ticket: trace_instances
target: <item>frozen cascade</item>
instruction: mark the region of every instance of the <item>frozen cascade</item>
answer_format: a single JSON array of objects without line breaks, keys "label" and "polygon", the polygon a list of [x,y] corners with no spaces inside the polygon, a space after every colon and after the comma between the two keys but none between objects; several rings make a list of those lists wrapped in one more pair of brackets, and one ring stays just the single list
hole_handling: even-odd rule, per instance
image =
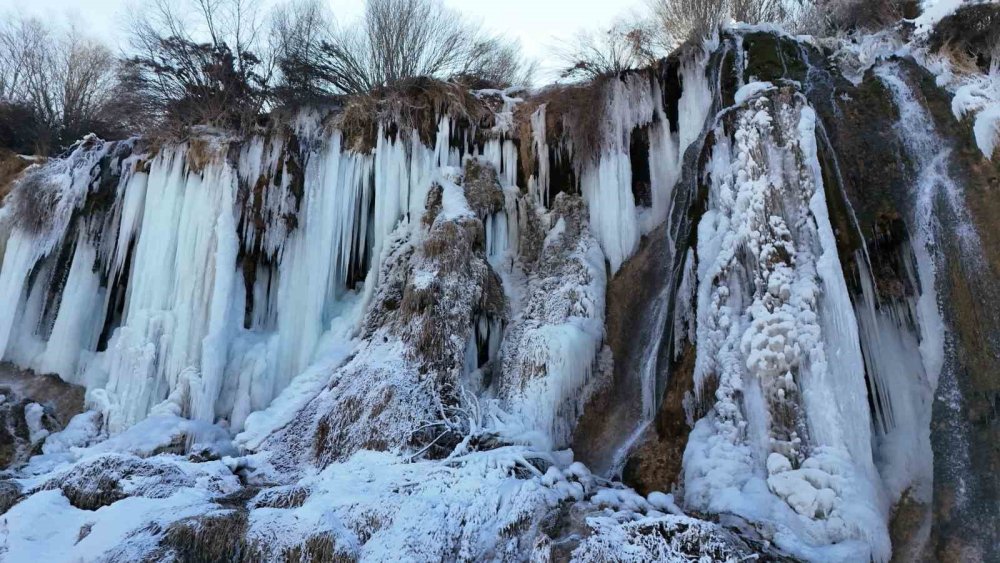
[{"label": "frozen cascade", "polygon": [[[370,156],[342,151],[339,132],[323,138],[305,139],[301,157],[281,139],[252,139],[243,144],[237,160],[226,160],[225,145],[207,142],[164,149],[145,164],[137,157],[110,164],[121,168],[117,186],[97,186],[98,163],[112,144],[82,147],[68,159],[43,168],[36,173],[55,207],[47,232],[33,232],[16,223],[17,201],[4,209],[9,230],[0,282],[21,299],[3,299],[0,306],[12,309],[0,329],[18,340],[6,355],[17,363],[87,385],[89,404],[105,412],[108,429],[117,433],[153,412],[181,414],[208,421],[224,419],[236,430],[250,413],[261,409],[330,346],[351,334],[340,330],[326,337],[333,321],[346,315],[359,320],[363,305],[350,295],[349,278],[366,255],[377,268],[383,241],[399,220],[421,210],[437,162],[455,158],[447,148],[441,158],[417,141],[381,137]],[[104,219],[81,217],[78,230],[61,243],[73,215],[92,190],[112,190],[114,201]],[[68,266],[59,266],[46,255],[64,246],[70,250]],[[240,189],[273,181],[273,187],[245,200]],[[241,256],[259,256],[248,279],[240,265]],[[49,286],[59,290],[55,313],[47,313]],[[31,288],[23,284],[40,259],[46,259]],[[106,321],[114,323],[104,351],[99,341]],[[86,233],[97,231],[97,248]]]},{"label": "frozen cascade", "polygon": [[[914,499],[924,502],[930,502],[933,456],[930,443],[931,403],[934,383],[928,376],[920,351],[918,316],[915,310],[918,299],[908,299],[903,303],[881,302],[877,295],[873,277],[865,262],[859,259],[862,294],[855,297],[855,308],[867,373],[873,381],[869,389],[875,417],[873,421],[877,444],[876,459],[880,474],[892,502],[897,502],[908,489]],[[917,270],[911,261],[907,268],[916,283]]]},{"label": "frozen cascade", "polygon": [[[889,89],[900,112],[897,132],[916,168],[916,177],[911,189],[913,222],[916,230],[913,248],[920,284],[925,290],[916,306],[920,325],[920,353],[929,381],[929,394],[937,393],[935,404],[941,405],[942,413],[933,415],[948,429],[947,436],[953,444],[942,458],[945,472],[937,478],[957,483],[955,503],[960,511],[969,510],[977,500],[967,495],[974,482],[968,443],[970,430],[961,413],[965,406],[953,355],[955,349],[940,312],[937,293],[939,288],[938,272],[954,259],[971,272],[986,269],[980,238],[970,217],[962,186],[949,172],[951,153],[937,131],[932,118],[918,100],[897,63],[884,63],[875,68],[876,75]],[[895,445],[900,468],[887,476],[900,482],[906,474],[907,453],[903,451],[907,443]],[[957,255],[944,256],[951,239],[957,241]],[[919,466],[925,473],[934,469],[926,467],[930,458],[924,458]],[[917,481],[918,491],[926,497],[927,484]],[[921,418],[929,418],[929,413],[920,412]]]},{"label": "frozen cascade", "polygon": [[[664,105],[663,84],[640,74],[627,74],[608,83],[600,127],[603,141],[592,159],[578,154],[574,160],[579,172],[580,191],[588,203],[591,229],[600,243],[614,274],[637,249],[640,237],[650,232],[667,218],[674,186],[680,178],[685,150],[700,137],[714,98],[705,70],[710,54],[707,50],[700,49],[681,60],[679,71],[682,87],[677,104],[678,123],[671,123]],[[550,190],[549,160],[551,148],[545,141],[545,105],[531,116],[534,149],[538,157],[538,176],[530,178],[529,185],[540,201],[546,203]],[[650,200],[647,205],[637,202],[633,193],[632,136],[638,130],[646,130],[648,145],[648,169]]]},{"label": "frozen cascade", "polygon": [[[850,203],[843,196],[849,223],[861,245],[851,260],[857,269],[852,295],[872,415],[875,461],[890,502],[897,503],[906,492],[916,501],[930,502],[933,456],[930,443],[930,406],[940,366],[940,341],[937,336],[944,330],[937,307],[932,263],[928,261],[928,245],[917,230],[917,247],[907,238],[901,241],[893,256],[901,275],[899,295],[891,295],[892,288],[878,288],[872,267],[869,249]],[[844,182],[837,155],[823,123],[817,120],[817,138],[829,156],[834,184],[832,193],[843,193]],[[815,86],[814,80],[830,82],[830,75],[809,63],[810,88]],[[875,246],[893,245],[892,235],[876,235]],[[808,61],[808,51],[803,50],[802,59]],[[930,356],[926,362],[922,360],[922,351]],[[832,99],[829,104],[837,111]]]},{"label": "frozen cascade", "polygon": [[[93,166],[108,153],[109,146],[93,137],[88,137],[76,145],[70,156],[50,166],[28,169],[22,182],[25,188],[12,195],[9,201],[0,212],[0,231],[8,231],[0,273],[0,345],[0,359],[8,355],[11,333],[15,326],[27,327],[29,333],[33,332],[35,319],[29,318],[32,312],[25,302],[32,289],[25,284],[29,281],[29,274],[38,262],[54,251],[69,227],[73,214],[84,202],[93,182]],[[44,224],[33,224],[42,220]]]},{"label": "frozen cascade", "polygon": [[[698,227],[697,355],[694,377],[699,394],[714,393],[714,408],[694,426],[684,457],[685,502],[693,508],[726,511],[805,530],[820,545],[851,545],[877,560],[888,560],[890,550],[885,518],[888,508],[881,491],[871,452],[870,424],[858,330],[830,225],[817,155],[814,112],[795,94],[778,102],[758,94],[738,110],[733,131],[718,127],[710,167],[709,207]],[[791,541],[782,547],[795,553],[817,555],[821,549]]]},{"label": "frozen cascade", "polygon": [[75,251],[58,312],[44,353],[39,360],[32,362],[32,366],[37,372],[62,374],[74,384],[81,351],[96,349],[102,327],[103,313],[106,307],[105,291],[100,284],[100,276],[92,268],[97,262],[97,254],[82,232],[77,238]]},{"label": "frozen cascade", "polygon": [[9,296],[18,296],[17,299],[8,298],[4,299],[0,313],[0,350],[6,351],[19,309],[22,304],[21,295],[24,291],[24,286],[29,272],[38,258],[36,240],[23,231],[16,230],[7,238],[2,268],[0,272],[0,295]]},{"label": "frozen cascade", "polygon": [[898,64],[888,63],[876,67],[875,72],[892,93],[900,114],[900,135],[919,172],[915,193],[916,221],[928,245],[934,245],[936,241],[933,231],[941,226],[935,224],[934,207],[937,197],[942,197],[955,223],[952,228],[958,234],[965,260],[981,262],[981,242],[969,215],[962,187],[949,173],[950,149],[940,150],[945,144],[937,133],[932,120],[926,109],[918,102],[906,81]]},{"label": "frozen cascade", "polygon": [[[423,144],[415,132],[387,135],[380,126],[373,149],[366,155],[343,150],[340,133],[305,126],[293,145],[286,136],[247,139],[234,154],[227,141],[211,138],[166,148],[153,155],[136,154],[108,164],[116,175],[113,185],[98,185],[99,160],[115,143],[79,150],[70,160],[43,169],[55,195],[69,201],[47,248],[40,248],[37,236],[12,223],[6,241],[1,282],[22,298],[1,300],[16,313],[4,317],[18,341],[7,356],[23,366],[59,373],[64,379],[87,385],[89,405],[105,413],[106,428],[116,434],[152,413],[186,416],[205,421],[225,421],[233,431],[241,430],[247,417],[265,407],[321,357],[338,357],[357,329],[378,280],[365,272],[377,271],[386,251],[385,242],[398,223],[420,217],[431,183],[448,182],[465,158],[480,158],[496,167],[504,193],[503,209],[484,218],[487,254],[508,287],[520,241],[519,226],[532,211],[517,194],[518,152],[503,118],[479,147],[463,140],[448,116],[441,118],[433,148]],[[97,187],[111,194],[109,209],[97,218],[81,214],[77,230],[66,235],[73,213]],[[492,357],[498,353],[503,330],[499,319],[481,318],[475,332],[479,347]],[[580,354],[570,353],[575,363],[564,376],[568,383],[589,372],[597,347]],[[64,267],[47,258],[32,287],[17,291],[39,259],[62,247]],[[504,112],[513,112],[517,99],[505,99]],[[53,289],[60,300],[51,308],[46,297]],[[351,287],[361,278],[366,281],[356,296]],[[600,342],[587,335],[588,347]]]},{"label": "frozen cascade", "polygon": [[[931,451],[931,407],[957,413],[965,406],[941,300],[949,291],[942,264],[974,268],[985,260],[962,189],[931,118],[895,62],[872,66],[900,109],[899,137],[917,172],[896,230],[862,233],[853,208],[833,144],[817,114],[854,99],[831,95],[839,80],[795,37],[806,80],[793,80],[795,51],[776,41],[781,77],[751,78],[778,31],[734,28],[661,64],[600,82],[599,145],[588,155],[562,122],[555,140],[545,126],[566,105],[557,95],[521,114],[512,90],[472,91],[489,113],[442,111],[415,131],[387,120],[358,135],[309,110],[265,135],[238,140],[207,133],[146,155],[144,141],[107,144],[90,137],[68,157],[31,170],[0,211],[0,350],[4,360],[86,385],[89,411],[46,440],[40,405],[31,406],[31,439],[45,446],[12,481],[0,477],[0,501],[14,500],[0,552],[19,559],[37,551],[54,560],[162,555],[177,535],[204,543],[202,532],[235,522],[233,537],[212,537],[214,547],[255,549],[270,559],[320,544],[349,559],[544,559],[556,553],[576,558],[651,560],[668,542],[723,558],[746,539],[747,552],[813,561],[889,560],[906,501],[937,501],[938,462]],[[151,474],[117,480],[126,496],[96,510],[80,508],[73,488],[133,467]],[[975,486],[963,487],[970,463],[967,443],[948,462],[958,474],[956,509],[975,507]],[[624,404],[601,429],[582,432],[604,401]],[[594,468],[611,481],[590,474],[577,444],[598,437]],[[206,457],[154,454],[182,439]],[[53,210],[42,228],[22,220],[40,202]],[[565,535],[567,514],[590,527],[583,540]],[[26,182],[37,182],[42,199],[30,201]],[[757,35],[744,54],[743,32]],[[968,440],[967,426],[948,439]]]}]

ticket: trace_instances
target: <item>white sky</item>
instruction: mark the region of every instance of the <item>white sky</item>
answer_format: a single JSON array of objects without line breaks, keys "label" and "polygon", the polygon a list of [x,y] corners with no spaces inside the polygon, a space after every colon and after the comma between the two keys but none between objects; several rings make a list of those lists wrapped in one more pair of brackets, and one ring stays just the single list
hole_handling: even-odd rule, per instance
[{"label": "white sky", "polygon": [[[558,42],[572,37],[578,30],[606,28],[617,18],[642,7],[644,0],[444,0],[445,4],[460,11],[471,19],[480,21],[491,31],[519,39],[526,54],[541,64],[541,81],[550,80],[553,67],[551,47]],[[143,6],[143,0],[0,0],[0,15],[13,12],[36,16],[55,23],[72,22],[88,34],[100,39],[113,48],[121,44],[123,33],[122,26],[128,6]],[[348,22],[361,12],[363,0],[326,0],[339,22]],[[271,6],[280,0],[263,0]]]}]

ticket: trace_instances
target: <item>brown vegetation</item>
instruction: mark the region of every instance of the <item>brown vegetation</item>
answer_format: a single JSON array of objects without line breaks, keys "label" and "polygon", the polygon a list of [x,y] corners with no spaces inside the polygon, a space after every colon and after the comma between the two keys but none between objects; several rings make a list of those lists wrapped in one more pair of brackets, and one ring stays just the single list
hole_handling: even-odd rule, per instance
[{"label": "brown vegetation", "polygon": [[402,80],[389,87],[381,88],[365,94],[359,94],[348,97],[342,113],[336,119],[338,127],[344,134],[346,147],[359,152],[366,152],[373,149],[380,126],[388,127],[390,135],[407,135],[412,131],[416,131],[421,141],[432,146],[441,116],[448,116],[459,123],[481,125],[488,122],[493,116],[484,102],[473,95],[468,88],[458,82],[447,82],[424,77],[416,77]]},{"label": "brown vegetation", "polygon": [[531,115],[545,105],[545,121],[546,143],[551,147],[572,147],[573,155],[582,161],[596,157],[600,147],[606,96],[608,82],[614,78],[605,74],[585,83],[550,86],[517,107],[515,116],[521,141],[521,165],[526,168],[524,172],[527,177],[534,172],[531,168],[536,161],[532,139]]},{"label": "brown vegetation", "polygon": [[35,19],[9,17],[0,21],[0,137],[0,145],[21,152],[35,152],[46,155],[50,150],[68,145],[90,131],[103,136],[121,135],[121,115],[113,109],[115,98],[115,58],[107,47],[80,34],[75,28],[56,30]]},{"label": "brown vegetation", "polygon": [[7,149],[0,148],[0,205],[2,205],[4,199],[13,187],[13,184],[18,175],[32,163],[30,161]]},{"label": "brown vegetation", "polygon": [[[48,489],[59,488],[74,507],[86,510],[95,510],[112,504],[127,497],[138,496],[157,498],[168,496],[179,486],[188,486],[192,484],[187,476],[175,465],[167,463],[157,463],[128,455],[108,454],[80,464],[74,467],[70,473],[47,483],[43,488]],[[132,483],[124,488],[123,483]]]},{"label": "brown vegetation", "polygon": [[496,170],[493,166],[481,163],[477,160],[471,159],[465,163],[463,185],[466,199],[474,212],[482,219],[489,215],[504,210],[504,195],[499,183]]},{"label": "brown vegetation", "polygon": [[164,532],[160,540],[160,547],[164,554],[171,554],[176,561],[194,562],[205,562],[252,560],[251,553],[247,548],[246,534],[248,527],[248,516],[245,509],[233,509],[209,514],[182,519],[169,525]]},{"label": "brown vegetation", "polygon": [[986,3],[964,6],[938,23],[930,37],[930,47],[932,51],[938,52],[942,50],[950,51],[955,59],[966,56],[981,72],[988,72],[1000,53],[1000,4]]},{"label": "brown vegetation", "polygon": [[788,16],[787,3],[782,0],[649,0],[649,6],[655,20],[659,27],[660,42],[671,50],[688,41],[699,41],[715,32],[723,22],[730,18],[739,22],[754,24],[763,22],[782,23]]},{"label": "brown vegetation", "polygon": [[916,3],[912,0],[815,0],[806,4],[806,22],[801,22],[809,33],[820,34],[860,31],[869,32],[877,31],[895,24],[903,17],[913,17],[917,16]]}]

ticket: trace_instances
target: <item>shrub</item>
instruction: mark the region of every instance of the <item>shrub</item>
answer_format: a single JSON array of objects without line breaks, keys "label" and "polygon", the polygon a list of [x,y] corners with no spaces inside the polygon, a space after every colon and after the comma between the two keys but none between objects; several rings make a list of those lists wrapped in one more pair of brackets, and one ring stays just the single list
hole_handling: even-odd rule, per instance
[{"label": "shrub", "polygon": [[467,81],[484,81],[502,87],[529,83],[534,67],[522,60],[518,43],[485,34],[479,26],[471,24],[436,0],[368,0],[361,20],[344,27],[330,27],[321,10],[308,4],[301,4],[280,13],[275,27],[279,38],[279,66],[283,72],[279,90],[314,98],[339,94],[360,94],[391,87],[400,82],[419,77],[453,80],[460,77]]},{"label": "shrub", "polygon": [[1000,54],[1000,4],[978,4],[963,7],[941,20],[935,28],[930,38],[930,49],[935,52],[946,49],[959,53],[974,60],[977,67],[984,72],[989,70]]}]

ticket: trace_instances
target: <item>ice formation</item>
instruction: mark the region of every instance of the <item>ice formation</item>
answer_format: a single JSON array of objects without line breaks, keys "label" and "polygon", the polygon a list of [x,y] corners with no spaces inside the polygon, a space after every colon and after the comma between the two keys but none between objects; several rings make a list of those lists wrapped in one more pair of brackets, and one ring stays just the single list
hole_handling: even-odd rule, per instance
[{"label": "ice formation", "polygon": [[[651,67],[595,83],[594,146],[583,146],[557,93],[481,90],[470,95],[489,117],[478,123],[453,108],[430,109],[431,132],[379,117],[366,134],[340,129],[336,113],[305,112],[267,133],[240,139],[204,132],[183,143],[153,147],[140,139],[112,143],[88,136],[65,157],[27,170],[0,210],[0,359],[86,387],[86,411],[56,429],[43,403],[23,404],[24,442],[34,456],[0,475],[0,557],[11,560],[190,558],[194,551],[223,559],[498,560],[741,560],[762,555],[816,561],[889,560],[891,512],[903,501],[933,502],[932,405],[938,385],[956,385],[945,366],[947,324],[939,308],[944,228],[954,232],[966,261],[983,264],[982,241],[940,135],[897,62],[883,60],[905,46],[884,37],[845,46],[836,57],[858,64],[835,80],[884,86],[900,119],[894,132],[914,173],[898,217],[904,233],[862,233],[823,119],[815,81],[835,82],[814,44],[770,29],[744,27],[725,33]],[[611,475],[595,475],[573,457],[577,426],[610,381],[616,360],[605,335],[611,284],[650,240],[667,246],[640,353],[640,413],[612,448]],[[612,481],[656,424],[670,382],[689,368],[681,476],[677,490],[642,493]],[[973,133],[987,158],[996,152],[995,75],[954,87],[954,116],[975,115]],[[773,77],[755,60],[762,43],[783,50]],[[900,287],[889,291],[874,255],[890,253]],[[931,26],[951,9],[944,2],[917,24]],[[941,201],[954,223],[937,221]]]},{"label": "ice formation", "polygon": [[740,107],[731,123],[717,125],[711,163],[710,205],[698,227],[697,361],[694,374],[697,393],[716,398],[709,415],[697,423],[685,454],[685,502],[702,509],[747,514],[779,499],[794,511],[797,517],[777,516],[784,525],[804,527],[830,545],[859,540],[870,544],[872,559],[887,559],[890,548],[870,445],[870,426],[857,325],[837,255],[816,154],[815,114],[797,94],[760,95],[762,87]]}]

